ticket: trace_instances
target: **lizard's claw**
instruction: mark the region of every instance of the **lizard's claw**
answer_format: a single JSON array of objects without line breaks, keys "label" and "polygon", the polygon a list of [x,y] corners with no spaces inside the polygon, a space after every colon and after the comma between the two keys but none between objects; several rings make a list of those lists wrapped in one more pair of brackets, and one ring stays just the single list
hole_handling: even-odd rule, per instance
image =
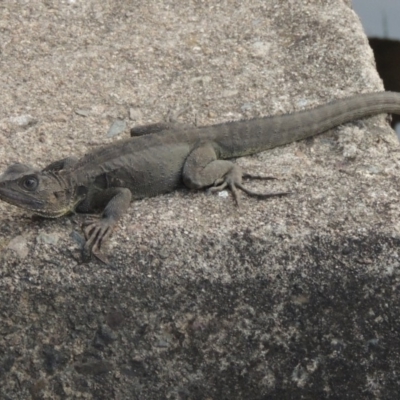
[{"label": "lizard's claw", "polygon": [[237,206],[240,206],[240,198],[239,189],[246,193],[248,195],[254,197],[262,198],[266,198],[276,196],[281,196],[291,194],[291,192],[270,192],[262,193],[256,192],[246,188],[242,183],[242,177],[248,179],[269,180],[278,178],[268,176],[264,176],[266,177],[256,175],[244,174],[242,175],[239,169],[233,168],[226,176],[216,181],[213,186],[209,188],[209,192],[218,192],[228,188],[230,189],[234,197]]},{"label": "lizard's claw", "polygon": [[88,258],[92,255],[99,259],[102,263],[109,264],[108,259],[106,255],[101,251],[101,248],[104,243],[110,236],[113,230],[114,225],[108,221],[104,219],[97,219],[91,218],[83,224],[83,230],[86,240],[83,250],[84,258]]}]

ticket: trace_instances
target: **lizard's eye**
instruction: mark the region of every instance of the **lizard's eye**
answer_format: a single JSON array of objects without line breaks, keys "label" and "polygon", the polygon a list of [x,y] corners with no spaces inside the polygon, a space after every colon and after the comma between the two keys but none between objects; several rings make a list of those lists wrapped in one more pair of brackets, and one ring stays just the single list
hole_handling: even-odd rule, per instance
[{"label": "lizard's eye", "polygon": [[36,177],[32,176],[27,176],[29,177],[24,177],[22,181],[22,186],[26,189],[30,191],[34,191],[37,188],[38,184],[38,180]]}]

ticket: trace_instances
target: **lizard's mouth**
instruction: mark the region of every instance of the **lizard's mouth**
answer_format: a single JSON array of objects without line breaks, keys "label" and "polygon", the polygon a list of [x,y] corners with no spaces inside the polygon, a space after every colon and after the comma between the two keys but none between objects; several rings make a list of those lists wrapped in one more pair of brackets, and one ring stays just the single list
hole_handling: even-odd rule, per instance
[{"label": "lizard's mouth", "polygon": [[76,206],[83,198],[79,198],[77,202],[73,204],[58,208],[54,209],[48,207],[49,203],[47,201],[38,199],[32,195],[28,193],[18,191],[2,186],[0,182],[0,199],[10,204],[24,209],[30,211],[35,214],[47,218],[57,218],[73,212]]},{"label": "lizard's mouth", "polygon": [[10,204],[36,211],[37,210],[43,209],[45,202],[37,199],[30,195],[22,192],[18,192],[14,190],[4,187],[0,187],[0,199]]}]

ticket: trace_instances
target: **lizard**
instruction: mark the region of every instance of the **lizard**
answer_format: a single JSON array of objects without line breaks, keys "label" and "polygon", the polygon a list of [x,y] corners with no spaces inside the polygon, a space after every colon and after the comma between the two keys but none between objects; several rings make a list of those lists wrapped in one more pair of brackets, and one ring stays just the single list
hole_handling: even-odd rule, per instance
[{"label": "lizard", "polygon": [[377,92],[351,96],[298,112],[227,122],[219,124],[199,127],[173,122],[159,123],[132,127],[130,137],[97,148],[78,159],[71,157],[56,161],[41,170],[19,163],[10,165],[0,177],[0,199],[11,204],[48,218],[57,218],[71,213],[100,214],[100,217],[91,218],[83,227],[85,238],[84,253],[94,256],[107,264],[107,258],[101,249],[122,216],[126,213],[131,201],[172,191],[181,186],[185,186],[191,189],[208,189],[214,192],[229,188],[239,205],[239,189],[251,196],[263,198],[288,194],[288,192],[268,193],[257,193],[246,188],[242,182],[242,177],[261,178],[242,173],[240,167],[230,159],[250,155],[313,136],[348,122],[380,113],[400,114],[400,93],[390,92]]}]

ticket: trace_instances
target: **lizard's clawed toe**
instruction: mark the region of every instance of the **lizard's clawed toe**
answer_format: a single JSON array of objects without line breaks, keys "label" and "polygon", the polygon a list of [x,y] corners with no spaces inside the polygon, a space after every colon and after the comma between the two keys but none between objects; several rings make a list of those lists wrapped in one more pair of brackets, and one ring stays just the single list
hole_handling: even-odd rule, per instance
[{"label": "lizard's clawed toe", "polygon": [[279,179],[273,176],[269,176],[255,175],[247,173],[243,173],[242,178],[245,179],[262,180],[276,180]]},{"label": "lizard's clawed toe", "polygon": [[109,264],[107,256],[101,251],[101,248],[104,243],[111,235],[113,227],[109,222],[103,219],[98,220],[98,219],[91,218],[87,221],[86,221],[83,227],[83,231],[85,235],[86,241],[83,251],[84,257],[89,258],[91,254],[104,263]]},{"label": "lizard's clawed toe", "polygon": [[246,173],[242,175],[239,168],[233,168],[225,177],[215,182],[214,186],[209,188],[209,192],[218,192],[228,188],[230,189],[234,197],[236,204],[240,207],[240,197],[239,190],[243,191],[243,192],[252,197],[265,198],[276,196],[281,196],[291,194],[291,192],[270,192],[262,193],[256,192],[246,188],[242,183],[242,178],[249,179],[267,180],[278,179],[270,176],[261,176],[248,174]]}]

